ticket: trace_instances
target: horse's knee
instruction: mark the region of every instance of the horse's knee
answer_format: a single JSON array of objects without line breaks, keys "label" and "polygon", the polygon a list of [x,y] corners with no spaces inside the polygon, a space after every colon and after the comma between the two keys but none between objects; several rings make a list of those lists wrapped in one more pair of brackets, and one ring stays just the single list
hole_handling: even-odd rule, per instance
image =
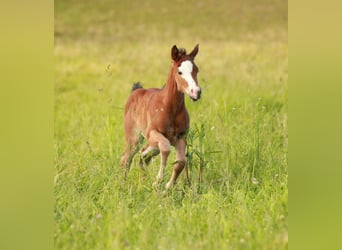
[{"label": "horse's knee", "polygon": [[166,139],[164,140],[162,140],[158,142],[158,149],[159,147],[160,152],[168,154],[169,152],[170,154],[171,149],[171,145],[169,141]]},{"label": "horse's knee", "polygon": [[171,150],[171,145],[169,140],[163,135],[157,131],[155,130],[151,131],[149,134],[148,140],[151,147],[157,147],[161,153],[166,152],[170,152]]}]

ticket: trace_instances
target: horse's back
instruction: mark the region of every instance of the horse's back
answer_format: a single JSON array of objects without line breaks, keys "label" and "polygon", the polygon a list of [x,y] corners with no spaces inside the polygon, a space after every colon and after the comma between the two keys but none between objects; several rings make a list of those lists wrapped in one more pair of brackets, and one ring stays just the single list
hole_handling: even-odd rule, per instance
[{"label": "horse's back", "polygon": [[146,109],[148,105],[148,104],[156,93],[157,93],[162,89],[156,88],[151,88],[147,89],[143,88],[138,88],[134,90],[133,90],[130,95],[126,103],[125,112],[126,113],[133,108],[135,110]]}]

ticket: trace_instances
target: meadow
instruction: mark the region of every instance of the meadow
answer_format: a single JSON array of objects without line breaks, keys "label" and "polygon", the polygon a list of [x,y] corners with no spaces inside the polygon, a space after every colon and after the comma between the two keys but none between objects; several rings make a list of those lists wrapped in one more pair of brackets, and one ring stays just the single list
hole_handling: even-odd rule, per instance
[{"label": "meadow", "polygon": [[[287,1],[260,0],[232,1],[178,1],[141,1],[103,0],[97,1],[57,0],[55,4],[55,171],[54,186],[55,208],[54,212],[55,226],[54,240],[56,249],[288,249],[288,137],[287,104],[288,86]],[[186,96],[186,105],[190,114],[191,126],[188,137],[188,169],[183,172],[172,190],[165,192],[164,185],[157,188],[151,187],[159,166],[159,156],[151,162],[146,179],[142,182],[137,155],[134,160],[128,179],[124,181],[124,172],[119,163],[124,147],[123,109],[133,83],[138,80],[146,87],[163,87],[171,64],[170,51],[174,44],[190,51],[198,42],[200,46],[196,61],[200,71],[198,77],[202,92],[201,101],[193,102]],[[172,150],[165,173],[164,182],[169,179],[175,154]]]}]

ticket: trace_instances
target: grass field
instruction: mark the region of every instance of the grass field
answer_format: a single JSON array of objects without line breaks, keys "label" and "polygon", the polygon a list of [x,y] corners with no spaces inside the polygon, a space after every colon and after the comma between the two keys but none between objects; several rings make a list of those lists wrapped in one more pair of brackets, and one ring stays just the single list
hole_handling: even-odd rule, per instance
[{"label": "grass field", "polygon": [[[56,172],[54,181],[55,203],[55,249],[288,249],[288,178],[287,159],[288,137],[287,131],[288,59],[287,28],[287,1],[262,0],[258,1],[178,1],[55,1],[55,160]],[[120,157],[124,147],[123,109],[133,82],[140,80],[145,87],[160,87],[165,83],[170,65],[170,49],[174,44],[191,50],[197,42],[201,47],[196,62],[200,70],[198,78],[202,91],[202,99],[195,103],[186,98],[186,103],[191,119],[191,128],[188,139],[188,178],[184,170],[175,188],[167,192],[161,187],[157,190],[151,187],[159,165],[159,157],[155,158],[149,167],[147,179],[141,182],[137,156],[127,180],[123,180],[123,171],[119,165]],[[170,177],[174,155],[173,151],[169,158],[165,181]]]}]

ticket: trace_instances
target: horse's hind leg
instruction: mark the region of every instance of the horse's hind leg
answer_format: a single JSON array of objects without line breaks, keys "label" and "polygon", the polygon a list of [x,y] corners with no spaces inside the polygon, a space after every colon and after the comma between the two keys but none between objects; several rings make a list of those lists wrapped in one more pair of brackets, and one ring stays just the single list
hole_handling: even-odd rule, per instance
[{"label": "horse's hind leg", "polygon": [[121,162],[120,162],[122,167],[129,168],[131,164],[133,158],[136,152],[138,141],[136,138],[132,138],[126,135],[126,141],[125,150],[121,158]]},{"label": "horse's hind leg", "polygon": [[121,164],[126,170],[125,177],[128,173],[130,169],[132,162],[133,159],[136,153],[138,152],[143,140],[143,138],[137,131],[132,120],[128,117],[126,117],[125,120],[125,137],[126,143],[125,150],[122,157],[121,158]]},{"label": "horse's hind leg", "polygon": [[124,153],[122,157],[121,158],[121,164],[126,170],[125,175],[126,177],[130,169],[133,159],[135,155],[139,150],[140,146],[139,148],[140,141],[141,140],[137,139],[133,141],[126,142],[126,148]]}]

